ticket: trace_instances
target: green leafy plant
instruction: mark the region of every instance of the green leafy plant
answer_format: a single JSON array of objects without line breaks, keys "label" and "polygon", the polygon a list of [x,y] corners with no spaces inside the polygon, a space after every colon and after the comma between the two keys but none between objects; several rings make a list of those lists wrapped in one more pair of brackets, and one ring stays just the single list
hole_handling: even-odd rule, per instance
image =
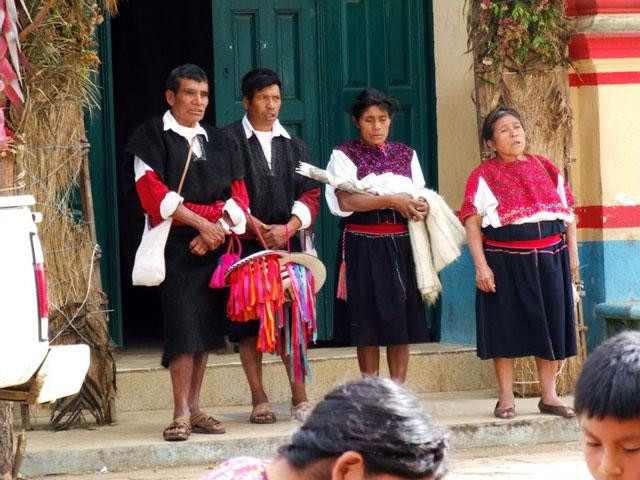
[{"label": "green leafy plant", "polygon": [[505,71],[514,71],[518,72],[552,67],[570,63],[568,56],[568,44],[572,30],[568,18],[565,13],[565,0],[470,0],[468,29],[469,37],[469,46],[474,55],[474,69],[486,82],[493,83]]}]

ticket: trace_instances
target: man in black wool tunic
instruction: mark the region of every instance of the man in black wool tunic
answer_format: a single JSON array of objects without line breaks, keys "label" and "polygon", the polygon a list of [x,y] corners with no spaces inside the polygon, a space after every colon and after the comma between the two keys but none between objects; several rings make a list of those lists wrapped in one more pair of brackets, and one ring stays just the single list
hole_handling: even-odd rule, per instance
[{"label": "man in black wool tunic", "polygon": [[[245,179],[249,200],[250,212],[269,249],[285,249],[289,247],[292,251],[302,251],[296,233],[311,226],[320,208],[320,188],[316,182],[294,172],[300,162],[310,162],[306,145],[299,139],[289,134],[278,120],[281,103],[281,81],[273,70],[259,67],[247,73],[242,80],[243,105],[247,113],[242,120],[226,127],[222,130],[231,138],[238,148],[245,172]],[[252,423],[274,423],[276,419],[263,386],[262,373],[262,353],[256,350],[259,322],[255,320],[247,322],[227,322],[231,339],[239,342],[241,360],[251,391],[253,408],[250,417]],[[294,419],[302,421],[311,409],[304,385],[293,382],[290,373],[288,357],[282,357],[291,385],[292,399],[291,414]],[[264,249],[253,231],[252,222],[247,222],[248,233],[242,241],[242,253],[243,257]]]},{"label": "man in black wool tunic", "polygon": [[[162,434],[167,441],[187,440],[191,432],[215,434],[224,433],[225,428],[222,423],[200,410],[199,397],[209,351],[224,346],[225,295],[223,291],[207,288],[218,258],[223,253],[226,236],[231,233],[244,233],[246,222],[245,214],[238,204],[247,202],[243,169],[234,144],[219,130],[200,124],[208,104],[209,86],[207,76],[201,68],[189,63],[175,68],[168,77],[165,96],[170,108],[163,116],[146,121],[135,130],[125,148],[128,171],[135,176],[135,189],[152,227],[169,218],[173,220],[165,249],[166,278],[158,288],[165,341],[162,364],[170,370],[174,404],[173,420]],[[193,152],[181,193],[177,192],[191,144]]]}]

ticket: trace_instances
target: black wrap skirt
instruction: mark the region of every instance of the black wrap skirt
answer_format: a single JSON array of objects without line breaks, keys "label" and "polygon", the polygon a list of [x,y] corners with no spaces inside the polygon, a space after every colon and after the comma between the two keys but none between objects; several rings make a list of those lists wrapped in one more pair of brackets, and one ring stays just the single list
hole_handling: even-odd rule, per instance
[{"label": "black wrap skirt", "polygon": [[428,342],[430,337],[425,308],[418,290],[411,246],[408,232],[404,233],[374,235],[348,232],[344,233],[344,227],[350,224],[371,225],[389,223],[406,223],[399,215],[395,215],[390,211],[375,211],[362,213],[355,213],[340,223],[343,229],[338,246],[336,265],[336,286],[338,282],[343,250],[342,241],[343,237],[346,267],[346,282],[347,300],[334,298],[333,339],[339,343],[360,346],[385,346]]},{"label": "black wrap skirt", "polygon": [[[481,359],[496,358],[513,358],[533,355],[548,360],[559,360],[576,354],[576,336],[574,318],[572,279],[566,242],[562,234],[560,240],[551,246],[536,248],[518,248],[484,245],[484,252],[489,266],[494,273],[496,293],[485,293],[478,289],[476,299],[477,354]],[[484,237],[495,242],[535,240],[565,233],[565,225],[560,221],[547,221],[535,223],[482,229]]]},{"label": "black wrap skirt", "polygon": [[224,246],[201,257],[189,252],[189,242],[199,233],[191,227],[181,226],[172,228],[165,248],[166,278],[159,288],[164,336],[164,350],[162,358],[162,366],[168,367],[173,357],[178,354],[207,352],[222,347],[224,343],[223,329],[225,314],[225,289],[210,289],[208,285],[219,257],[225,250]]}]

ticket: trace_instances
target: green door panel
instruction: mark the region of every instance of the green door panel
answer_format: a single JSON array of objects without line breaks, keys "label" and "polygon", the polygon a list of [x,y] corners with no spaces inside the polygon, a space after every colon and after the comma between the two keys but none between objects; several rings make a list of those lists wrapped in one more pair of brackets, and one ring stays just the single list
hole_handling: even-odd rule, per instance
[{"label": "green door panel", "polygon": [[102,288],[108,297],[109,321],[108,326],[112,341],[118,346],[123,346],[122,315],[120,285],[118,216],[117,193],[117,179],[114,158],[115,141],[114,136],[114,114],[113,109],[110,31],[110,18],[106,17],[104,23],[97,28],[96,35],[98,39],[100,60],[107,67],[99,69],[93,79],[100,93],[98,109],[85,113],[85,122],[88,140],[90,144],[89,161],[97,239],[101,249],[101,271]]},{"label": "green door panel", "polygon": [[420,0],[333,0],[328,3],[326,14],[327,38],[340,39],[340,44],[327,50],[328,64],[333,67],[328,76],[328,92],[335,92],[329,100],[329,114],[335,127],[329,133],[334,145],[357,135],[347,111],[351,102],[363,88],[374,87],[397,99],[401,105],[400,110],[394,115],[391,135],[392,139],[408,144],[414,148],[422,161],[426,176],[428,172],[426,160],[428,152],[426,141],[427,96],[425,63],[424,2]]},{"label": "green door panel", "polygon": [[[391,138],[409,144],[417,151],[428,184],[434,185],[433,134],[429,133],[433,104],[428,82],[432,67],[427,68],[426,62],[430,55],[425,49],[430,33],[428,23],[431,2],[415,0],[266,0],[258,2],[247,0],[215,0],[213,4],[216,122],[220,127],[239,119],[244,115],[240,90],[241,77],[250,69],[260,66],[273,68],[281,76],[283,103],[280,120],[290,132],[300,137],[307,143],[314,163],[325,167],[333,146],[357,135],[348,113],[348,107],[358,93],[367,86],[377,88],[397,99],[401,105],[393,120]],[[318,299],[319,339],[330,339],[335,271],[334,264],[339,232],[337,228],[338,219],[330,214],[324,205],[315,225],[317,249],[328,270],[327,282]]]},{"label": "green door panel", "polygon": [[[329,146],[334,146],[358,135],[348,112],[349,107],[357,94],[366,87],[376,88],[399,101],[400,107],[393,117],[390,139],[408,144],[416,150],[428,185],[433,185],[433,136],[428,130],[431,124],[430,109],[434,107],[427,83],[427,55],[425,43],[428,37],[425,22],[429,17],[430,2],[419,0],[328,0],[325,4],[324,17],[326,47],[326,99],[328,123],[329,127],[326,134]],[[335,254],[340,232],[336,227],[338,219],[334,217],[325,209],[321,220],[323,251],[330,252],[330,257],[324,258],[326,264],[332,264],[327,289],[333,293],[335,272],[333,258]],[[320,164],[326,165],[328,155]]]}]

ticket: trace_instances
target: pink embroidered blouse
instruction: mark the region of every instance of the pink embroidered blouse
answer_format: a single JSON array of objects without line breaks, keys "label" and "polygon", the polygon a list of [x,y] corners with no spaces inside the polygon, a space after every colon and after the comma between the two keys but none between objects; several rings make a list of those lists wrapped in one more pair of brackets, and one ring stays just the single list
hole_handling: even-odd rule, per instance
[{"label": "pink embroidered blouse", "polygon": [[462,222],[472,215],[479,215],[483,216],[482,227],[492,226],[496,228],[510,224],[533,223],[548,220],[563,220],[569,222],[573,221],[572,208],[575,202],[570,190],[560,171],[552,162],[541,156],[526,155],[524,159],[506,163],[496,158],[488,159],[473,170],[467,182],[464,199],[459,215]]},{"label": "pink embroidered blouse", "polygon": [[224,462],[200,480],[268,480],[266,472],[266,467],[270,462],[269,460],[259,459],[251,457],[235,457]]}]

